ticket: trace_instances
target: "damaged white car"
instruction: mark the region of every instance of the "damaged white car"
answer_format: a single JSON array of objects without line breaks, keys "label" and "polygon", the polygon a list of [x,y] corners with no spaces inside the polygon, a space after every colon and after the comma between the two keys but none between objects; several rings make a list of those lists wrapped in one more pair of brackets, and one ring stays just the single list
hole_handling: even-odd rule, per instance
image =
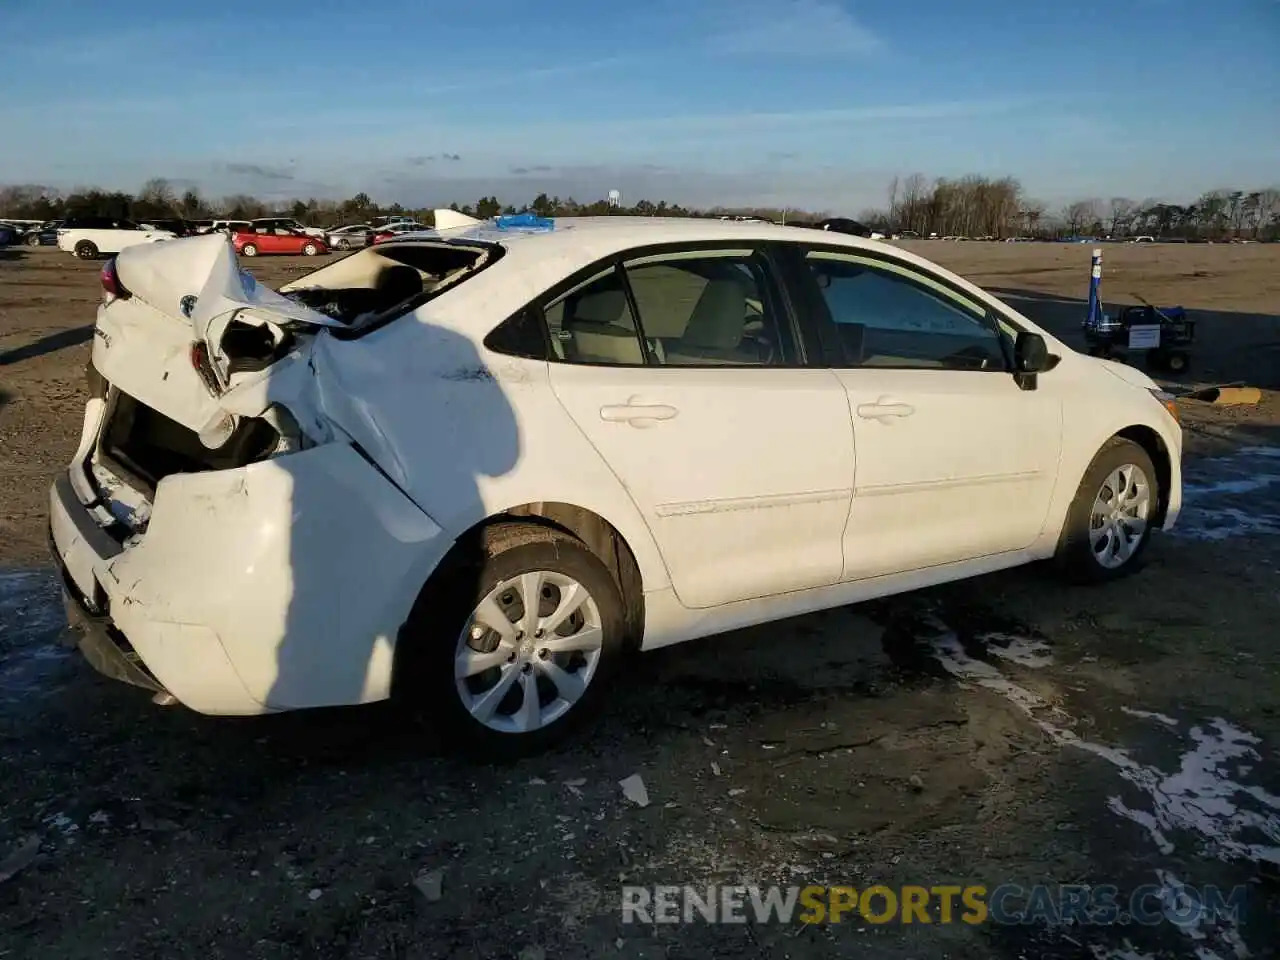
[{"label": "damaged white car", "polygon": [[592,713],[628,653],[1052,557],[1079,580],[1104,580],[1134,570],[1154,529],[1172,525],[1181,505],[1181,434],[1172,402],[1138,371],[1078,354],[972,284],[910,253],[862,238],[760,223],[622,218],[470,221],[441,211],[437,230],[371,246],[272,292],[241,271],[226,237],[211,235],[128,249],[104,269],[83,434],[71,464],[51,488],[51,540],[86,656],[102,671],[208,714],[250,714],[399,698],[428,716],[454,742],[496,750],[538,748]]}]

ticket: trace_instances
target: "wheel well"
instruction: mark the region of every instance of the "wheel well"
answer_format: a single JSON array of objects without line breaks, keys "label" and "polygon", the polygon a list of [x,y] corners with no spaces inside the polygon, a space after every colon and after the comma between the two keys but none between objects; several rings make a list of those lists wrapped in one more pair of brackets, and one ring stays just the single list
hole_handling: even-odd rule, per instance
[{"label": "wheel well", "polygon": [[1115,436],[1132,441],[1142,447],[1151,459],[1157,474],[1157,481],[1160,493],[1157,511],[1157,525],[1163,524],[1167,510],[1171,480],[1171,459],[1168,449],[1156,431],[1149,427],[1141,425],[1133,425],[1118,431]]},{"label": "wheel well", "polygon": [[[482,537],[495,526],[513,522],[537,524],[556,528],[578,539],[600,559],[611,572],[619,586],[627,613],[627,645],[637,650],[643,635],[644,617],[643,582],[633,551],[619,531],[605,519],[592,511],[572,504],[557,502],[539,502],[522,504],[485,519],[468,530],[458,541],[459,545],[474,544],[476,537]],[[461,550],[465,553],[469,548],[462,545]]]}]

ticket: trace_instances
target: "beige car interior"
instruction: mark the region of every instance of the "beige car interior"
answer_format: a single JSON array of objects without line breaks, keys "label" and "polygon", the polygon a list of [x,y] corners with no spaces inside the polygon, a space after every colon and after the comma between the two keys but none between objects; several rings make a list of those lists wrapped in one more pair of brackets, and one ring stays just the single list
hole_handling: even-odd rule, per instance
[{"label": "beige car interior", "polygon": [[751,275],[739,270],[720,270],[711,278],[673,264],[647,263],[626,269],[641,320],[646,344],[642,347],[627,297],[612,270],[571,292],[545,310],[553,348],[560,359],[586,363],[643,365],[646,347],[654,362],[663,365],[759,365],[763,362],[759,348],[751,339],[749,325],[762,326],[760,304]]},{"label": "beige car interior", "polygon": [[280,287],[281,291],[328,315],[353,323],[364,317],[381,315],[424,294],[442,289],[483,264],[487,253],[482,249],[453,246],[442,249],[439,245],[422,244],[418,245],[399,245],[383,249],[369,248],[342,259],[298,281]]}]

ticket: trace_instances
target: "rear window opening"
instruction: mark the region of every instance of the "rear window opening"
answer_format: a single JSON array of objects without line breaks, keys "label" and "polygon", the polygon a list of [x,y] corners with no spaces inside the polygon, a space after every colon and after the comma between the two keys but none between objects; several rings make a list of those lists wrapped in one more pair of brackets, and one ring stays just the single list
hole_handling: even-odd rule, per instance
[{"label": "rear window opening", "polygon": [[443,241],[427,242],[393,243],[365,249],[279,288],[279,292],[311,309],[345,324],[345,329],[333,329],[337,336],[359,335],[385,324],[450,289],[496,261],[504,251],[499,245]]},{"label": "rear window opening", "polygon": [[161,480],[170,475],[238,468],[267,458],[279,448],[281,436],[269,422],[258,418],[241,418],[228,440],[214,450],[205,446],[197,433],[128,395],[115,390],[114,402],[99,442],[98,455],[106,467],[134,486],[150,495]]}]

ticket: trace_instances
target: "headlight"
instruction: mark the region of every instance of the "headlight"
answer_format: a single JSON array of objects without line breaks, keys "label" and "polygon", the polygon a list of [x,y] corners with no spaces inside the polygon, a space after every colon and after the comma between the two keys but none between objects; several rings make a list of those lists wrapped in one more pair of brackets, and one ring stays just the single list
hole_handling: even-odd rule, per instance
[{"label": "headlight", "polygon": [[1161,403],[1175,421],[1180,424],[1180,413],[1177,404],[1177,398],[1172,394],[1157,388],[1148,388],[1151,395]]}]

